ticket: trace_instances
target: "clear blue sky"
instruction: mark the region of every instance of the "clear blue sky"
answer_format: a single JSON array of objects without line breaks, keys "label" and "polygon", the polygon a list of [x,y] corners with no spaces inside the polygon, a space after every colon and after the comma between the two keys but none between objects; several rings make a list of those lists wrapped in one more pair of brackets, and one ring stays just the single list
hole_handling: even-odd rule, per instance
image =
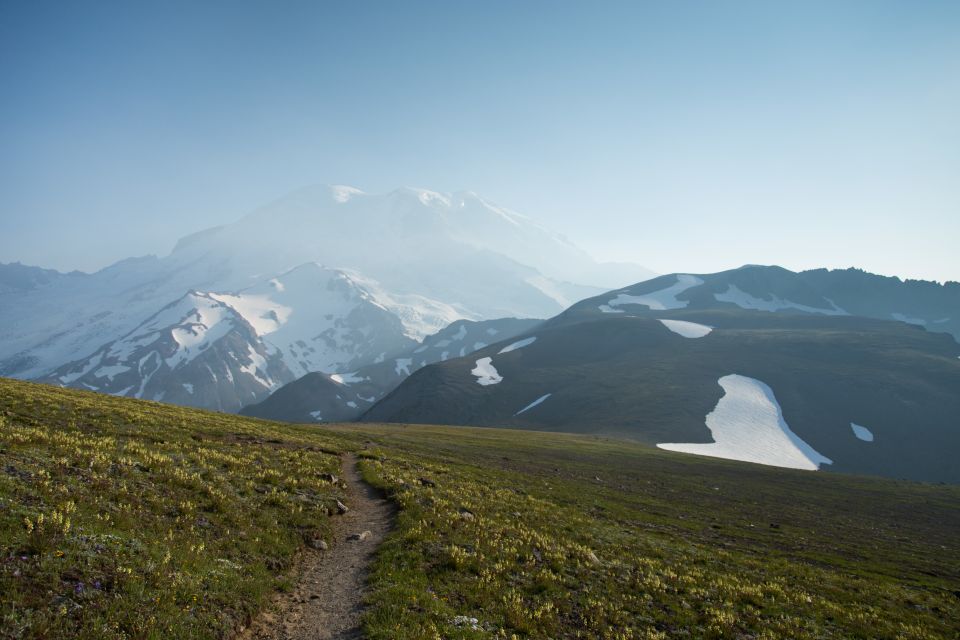
[{"label": "clear blue sky", "polygon": [[443,191],[473,190],[560,230],[601,259],[630,259],[661,272],[717,270],[746,263],[777,263],[790,268],[858,266],[884,274],[960,281],[960,2],[843,2],[512,2],[449,0],[434,2],[141,2],[6,0],[0,3],[0,260],[90,271],[129,255],[166,254],[180,235],[235,219],[264,202],[311,183],[344,183],[377,193],[408,184]]}]

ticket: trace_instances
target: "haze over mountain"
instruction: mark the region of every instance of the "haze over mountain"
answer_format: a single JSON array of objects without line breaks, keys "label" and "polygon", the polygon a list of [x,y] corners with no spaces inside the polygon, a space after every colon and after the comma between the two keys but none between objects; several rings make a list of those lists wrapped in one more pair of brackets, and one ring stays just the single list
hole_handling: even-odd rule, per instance
[{"label": "haze over mountain", "polygon": [[[260,208],[229,225],[209,229],[184,237],[168,256],[127,259],[93,274],[63,274],[16,264],[0,266],[0,327],[0,374],[35,379],[113,393],[173,401],[231,411],[262,398],[277,386],[312,371],[346,372],[405,349],[459,319],[479,320],[503,317],[549,317],[579,299],[650,273],[637,265],[598,263],[576,246],[528,218],[469,193],[449,194],[406,188],[375,196],[344,185],[307,187]],[[245,379],[239,394],[222,380]],[[211,349],[225,340],[233,341],[228,349]]]}]

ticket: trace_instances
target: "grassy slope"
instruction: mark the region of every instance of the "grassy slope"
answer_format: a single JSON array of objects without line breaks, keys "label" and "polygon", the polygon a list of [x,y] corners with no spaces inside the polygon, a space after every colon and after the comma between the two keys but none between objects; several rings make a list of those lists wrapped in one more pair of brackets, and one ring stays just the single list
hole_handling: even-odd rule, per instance
[{"label": "grassy slope", "polygon": [[[642,638],[647,637],[858,638],[956,638],[960,576],[960,488],[789,471],[680,455],[607,439],[500,430],[362,425],[325,429],[283,425],[0,379],[0,637],[224,637],[282,583],[293,554],[306,538],[325,534],[326,514],[340,490],[318,477],[338,464],[329,451],[363,448],[365,476],[390,492],[402,507],[397,530],[385,544],[374,569],[366,623],[371,638]],[[477,618],[476,630],[458,618]]]},{"label": "grassy slope", "polygon": [[341,490],[318,476],[338,469],[339,459],[320,450],[326,438],[301,436],[289,429],[224,415],[0,379],[0,637],[77,637],[100,638],[141,637],[220,637],[245,620],[283,579],[283,571],[305,538],[325,535],[326,513]]},{"label": "grassy slope", "polygon": [[[400,533],[386,543],[377,565],[369,624],[372,638],[506,637],[565,638],[953,638],[960,624],[960,488],[785,470],[674,454],[607,439],[482,429],[386,426],[371,436],[370,426],[361,430],[380,445],[368,453],[366,476],[392,491],[402,506]],[[459,616],[476,617],[481,630],[467,631],[451,623]],[[436,483],[435,488],[418,482],[423,477]]]}]

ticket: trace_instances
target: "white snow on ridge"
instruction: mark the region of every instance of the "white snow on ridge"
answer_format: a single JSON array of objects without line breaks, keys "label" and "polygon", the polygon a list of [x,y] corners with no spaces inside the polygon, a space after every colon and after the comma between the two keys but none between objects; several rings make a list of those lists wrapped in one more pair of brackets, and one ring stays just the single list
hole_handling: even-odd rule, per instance
[{"label": "white snow on ridge", "polygon": [[695,443],[657,443],[658,448],[675,451],[781,467],[809,470],[818,470],[821,464],[832,464],[832,460],[822,455],[792,432],[783,417],[781,409],[770,387],[758,380],[744,376],[733,374],[722,377],[718,381],[725,393],[712,412],[706,416],[706,425],[711,432],[714,442],[705,444]]},{"label": "white snow on ridge", "polygon": [[731,284],[726,292],[714,294],[715,299],[721,302],[728,302],[745,309],[773,312],[785,309],[794,309],[807,312],[833,316],[850,315],[831,301],[832,308],[828,309],[809,306],[782,299],[772,294],[771,300],[757,298]]},{"label": "white snow on ridge", "polygon": [[477,383],[483,386],[493,385],[500,383],[503,379],[493,365],[491,357],[487,357],[476,360],[476,368],[471,370],[471,374],[477,377]]},{"label": "white snow on ridge", "polygon": [[93,373],[96,378],[108,377],[112,381],[115,376],[130,370],[130,366],[120,365],[110,365],[101,367]]},{"label": "white snow on ridge", "polygon": [[694,322],[686,321],[664,319],[660,319],[660,322],[671,331],[686,338],[701,338],[709,334],[713,329],[712,327]]},{"label": "white snow on ridge", "polygon": [[413,361],[412,358],[399,358],[394,362],[396,363],[395,370],[396,375],[402,375],[409,376],[410,372],[409,368],[412,364]]},{"label": "white snow on ridge", "polygon": [[677,275],[677,281],[674,285],[654,292],[638,295],[634,295],[623,293],[608,301],[606,305],[600,305],[601,311],[608,313],[620,312],[611,308],[629,304],[637,304],[646,306],[652,310],[663,310],[683,308],[688,306],[688,301],[681,301],[676,298],[677,295],[688,289],[704,283],[701,279],[691,275]]},{"label": "white snow on ridge", "polygon": [[[386,293],[377,281],[351,270],[330,268],[308,261],[268,281],[262,281],[235,294],[210,294],[217,300],[233,309],[249,323],[266,345],[277,350],[292,373],[298,377],[312,371],[337,372],[370,355],[369,351],[400,348],[414,336],[432,333],[436,325],[443,326],[461,317],[452,307],[422,297]],[[400,326],[394,327],[390,314],[400,321]],[[376,336],[372,343],[365,338]]]},{"label": "white snow on ridge", "polygon": [[248,344],[247,346],[250,363],[245,365],[241,365],[240,370],[250,375],[264,386],[270,389],[278,386],[266,373],[268,370],[266,359],[258,353]]},{"label": "white snow on ridge", "polygon": [[853,432],[855,436],[859,439],[863,441],[869,442],[873,442],[874,436],[870,430],[866,427],[851,422],[850,425]]},{"label": "white snow on ridge", "polygon": [[358,372],[351,372],[353,373],[333,374],[329,376],[333,381],[343,385],[349,385],[353,383],[361,382],[365,380],[365,378],[356,375]]},{"label": "white snow on ridge", "polygon": [[[144,347],[154,344],[168,334],[176,344],[174,352],[164,360],[169,369],[173,370],[202,354],[214,343],[230,333],[234,329],[239,318],[232,308],[208,295],[197,292],[192,292],[163,308],[129,334],[109,344],[103,353],[93,356],[81,369],[83,375],[93,370],[96,378],[107,377],[112,381],[115,376],[137,366],[139,376],[145,375],[142,366],[144,358],[140,359],[140,365],[134,365],[131,360],[135,354]],[[59,377],[60,382],[70,383],[80,377],[75,371]],[[103,361],[112,363],[95,370],[96,366]],[[150,351],[155,354],[159,357],[159,351]]]},{"label": "white snow on ridge", "polygon": [[616,309],[609,306],[610,305],[602,304],[598,307],[602,313],[626,313],[621,309]]},{"label": "white snow on ridge", "polygon": [[[292,308],[278,303],[271,299],[268,295],[246,294],[234,295],[214,293],[210,296],[232,307],[253,327],[259,337],[273,333],[286,323],[292,312]],[[276,278],[268,282],[278,294],[286,291],[285,285]]]},{"label": "white snow on ridge", "polygon": [[349,201],[353,197],[357,195],[364,195],[364,192],[359,189],[345,185],[332,185],[330,188],[333,200],[341,204]]},{"label": "white snow on ridge", "polygon": [[515,417],[526,412],[529,410],[534,408],[542,403],[550,397],[553,393],[548,393],[535,400],[531,403],[514,414]]},{"label": "white snow on ridge", "polygon": [[896,320],[907,323],[921,326],[925,326],[927,323],[927,321],[923,319],[909,316],[899,313],[891,313],[891,317],[892,317]]},{"label": "white snow on ridge", "polygon": [[528,346],[536,341],[536,336],[526,338],[512,343],[501,349],[497,354],[502,354],[511,352]]},{"label": "white snow on ridge", "polygon": [[70,384],[89,373],[93,369],[99,365],[102,360],[103,354],[99,353],[88,359],[88,360],[80,369],[59,377],[58,379],[61,383]]}]

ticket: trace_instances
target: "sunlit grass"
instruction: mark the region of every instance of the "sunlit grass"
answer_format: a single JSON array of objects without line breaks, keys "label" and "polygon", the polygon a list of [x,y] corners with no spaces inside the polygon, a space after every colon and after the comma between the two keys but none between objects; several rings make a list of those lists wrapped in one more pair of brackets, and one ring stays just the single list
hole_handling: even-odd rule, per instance
[{"label": "sunlit grass", "polygon": [[[956,588],[960,569],[957,542],[959,495],[958,489],[788,471],[673,455],[612,441],[499,431],[411,428],[382,430],[363,464],[366,477],[390,491],[402,507],[398,533],[385,544],[375,570],[368,626],[372,638],[911,638],[952,638],[960,626]],[[476,617],[476,630],[455,622]],[[900,514],[902,505],[911,501],[916,505]]]},{"label": "sunlit grass", "polygon": [[265,597],[281,584],[294,553],[306,538],[326,535],[327,512],[342,492],[320,475],[338,469],[339,458],[319,449],[324,439],[315,435],[309,439],[233,417],[0,380],[0,637],[168,638],[173,637],[218,637],[228,634],[262,604]]},{"label": "sunlit grass", "polygon": [[228,638],[264,605],[275,590],[290,586],[292,559],[308,540],[330,536],[328,515],[346,494],[324,474],[337,473],[339,451],[357,450],[365,478],[386,491],[400,507],[394,531],[382,546],[371,575],[364,624],[372,639],[473,638],[863,638],[954,638],[960,625],[960,488],[787,470],[675,454],[610,439],[488,429],[362,425],[293,426],[0,379],[0,638]]}]

